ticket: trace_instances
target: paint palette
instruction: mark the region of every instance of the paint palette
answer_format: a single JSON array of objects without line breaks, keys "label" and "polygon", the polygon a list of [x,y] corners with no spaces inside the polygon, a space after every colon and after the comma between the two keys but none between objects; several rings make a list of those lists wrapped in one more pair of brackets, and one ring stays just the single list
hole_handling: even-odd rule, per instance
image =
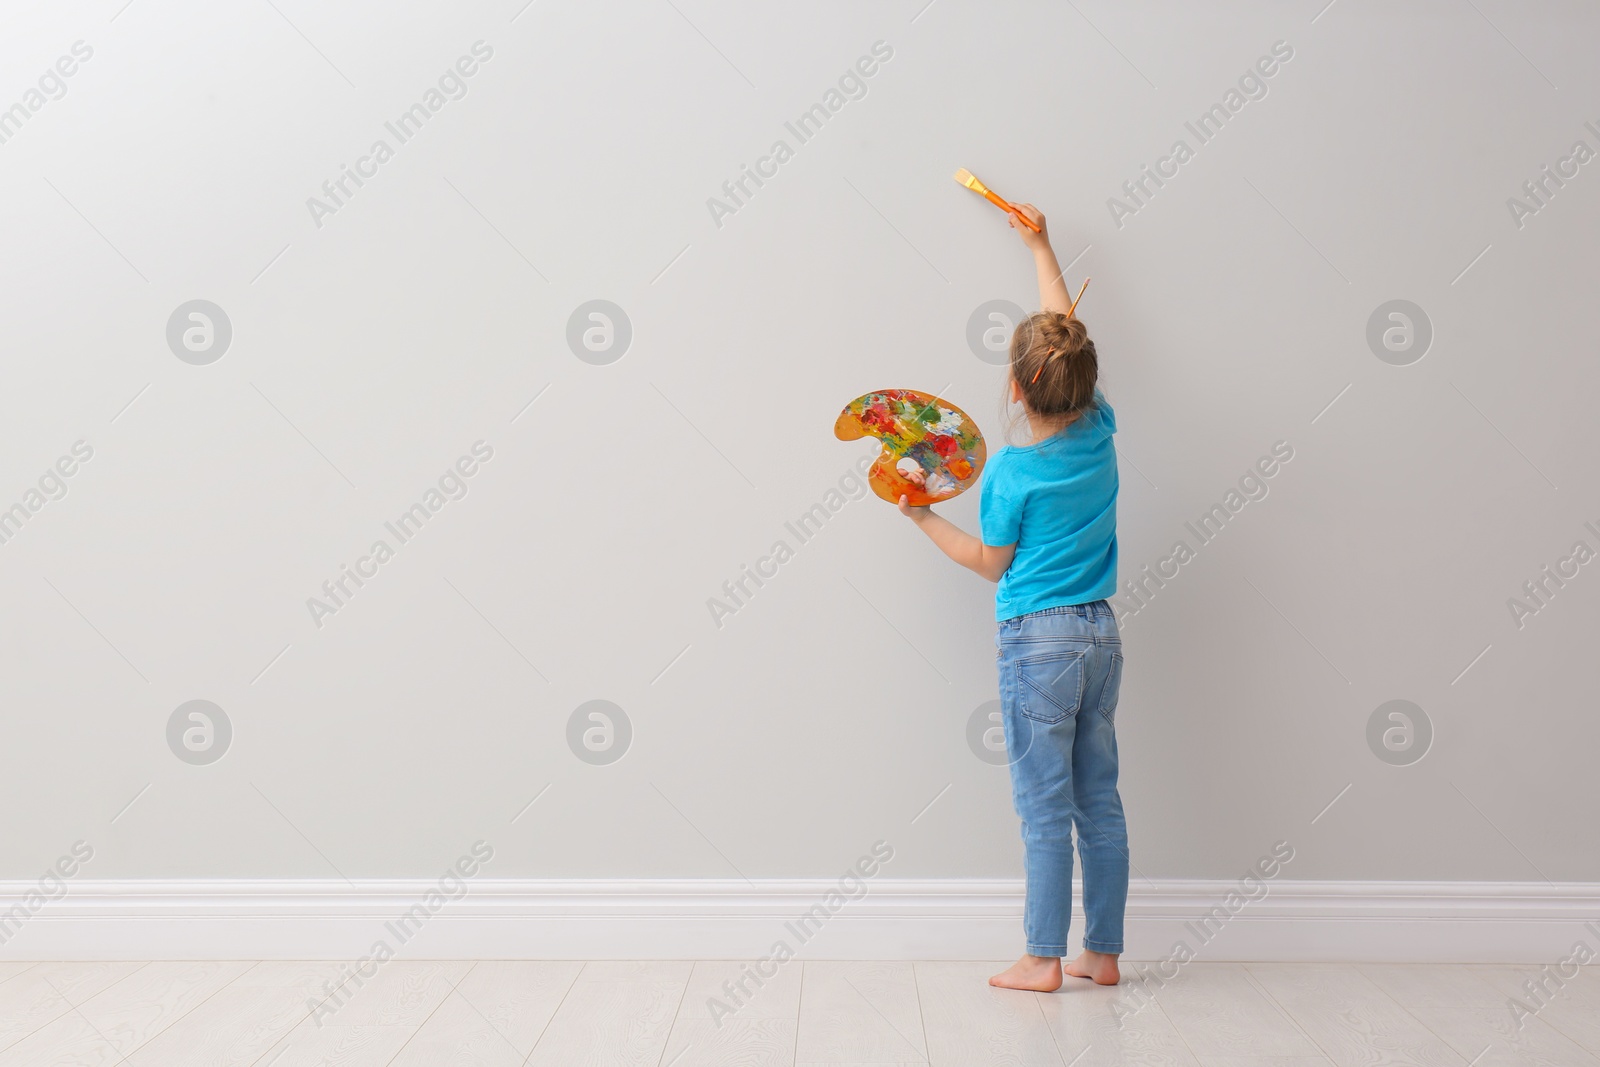
[{"label": "paint palette", "polygon": [[931,394],[909,389],[886,389],[868,393],[852,401],[837,418],[834,429],[836,438],[849,441],[873,435],[884,447],[869,471],[869,483],[878,497],[896,504],[904,494],[911,506],[924,506],[953,498],[971,487],[977,480],[987,455],[984,439],[976,424],[959,408]]}]

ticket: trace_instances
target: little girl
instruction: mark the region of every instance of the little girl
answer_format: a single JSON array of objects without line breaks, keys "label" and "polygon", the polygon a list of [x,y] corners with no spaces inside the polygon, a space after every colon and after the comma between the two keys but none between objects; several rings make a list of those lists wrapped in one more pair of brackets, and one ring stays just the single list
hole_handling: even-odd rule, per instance
[{"label": "little girl", "polygon": [[[1118,983],[1129,867],[1125,819],[1117,788],[1118,766],[1114,721],[1123,664],[1120,636],[1108,599],[1116,590],[1115,507],[1118,489],[1113,409],[1096,387],[1098,354],[1081,321],[1068,314],[1071,303],[1041,213],[1031,205],[1020,206],[1040,231],[1011,222],[1035,257],[1042,310],[1018,325],[1010,343],[1008,398],[1024,406],[1031,442],[1002,449],[988,459],[980,495],[981,540],[902,496],[899,507],[952,560],[997,583],[996,605],[999,688],[1014,800],[1025,848],[1025,955],[989,982],[996,987],[1056,991],[1065,973],[1109,986]],[[1083,868],[1085,927],[1082,954],[1063,968],[1071,913],[1074,827]]]}]

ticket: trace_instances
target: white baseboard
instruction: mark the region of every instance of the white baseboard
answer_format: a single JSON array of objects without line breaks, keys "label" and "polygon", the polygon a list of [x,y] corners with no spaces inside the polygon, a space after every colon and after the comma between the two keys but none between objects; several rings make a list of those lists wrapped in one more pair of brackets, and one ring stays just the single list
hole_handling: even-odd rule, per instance
[{"label": "white baseboard", "polygon": [[[35,884],[0,881],[0,959],[359,959],[382,939],[399,958],[568,959],[752,959],[768,955],[780,939],[804,959],[1005,959],[1021,951],[1021,882],[1011,880],[871,879],[866,894],[844,903],[803,941],[793,924],[837,886],[832,880],[523,880],[478,878],[411,931],[398,931],[393,922],[437,887],[429,880],[72,880],[64,896],[42,903],[24,920],[9,912]],[[1134,960],[1165,959],[1182,940],[1200,960],[1480,962],[1544,963],[1563,958],[1578,939],[1600,946],[1600,883],[1316,882],[1281,879],[1266,883],[1267,895],[1214,916],[1203,930],[1199,921],[1238,888],[1238,882],[1189,880],[1135,881],[1127,911],[1127,951]],[[1074,943],[1081,930],[1081,909],[1074,918]]]}]

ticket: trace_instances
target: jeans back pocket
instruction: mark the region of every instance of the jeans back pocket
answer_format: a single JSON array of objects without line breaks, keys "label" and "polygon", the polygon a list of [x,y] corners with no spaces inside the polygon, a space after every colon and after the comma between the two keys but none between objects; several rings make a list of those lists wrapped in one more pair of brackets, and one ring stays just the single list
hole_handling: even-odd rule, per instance
[{"label": "jeans back pocket", "polygon": [[1056,649],[1017,658],[1016,665],[1019,709],[1022,714],[1037,721],[1049,724],[1058,723],[1075,714],[1081,705],[1084,690],[1083,649]]}]

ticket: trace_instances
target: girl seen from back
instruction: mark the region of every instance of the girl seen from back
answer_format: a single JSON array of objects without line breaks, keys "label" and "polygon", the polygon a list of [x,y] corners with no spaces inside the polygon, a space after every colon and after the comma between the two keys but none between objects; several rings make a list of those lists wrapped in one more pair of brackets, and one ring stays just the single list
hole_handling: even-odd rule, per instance
[{"label": "girl seen from back", "polygon": [[[1064,974],[1116,985],[1129,877],[1126,825],[1119,793],[1115,716],[1123,665],[1121,639],[1108,598],[1115,593],[1117,554],[1115,511],[1118,488],[1114,410],[1097,388],[1097,351],[1075,313],[1041,213],[1031,205],[1018,205],[1040,232],[1010,220],[1036,261],[1041,309],[1016,326],[1010,348],[1007,396],[1025,411],[1029,443],[1003,448],[988,459],[980,492],[980,539],[925,508],[910,507],[903,496],[899,507],[949,558],[996,583],[997,659],[1004,734],[1025,852],[1024,954],[1013,966],[989,979],[992,986],[1048,991],[1060,988]],[[1081,955],[1064,965],[1071,914],[1074,828],[1083,871],[1085,926]]]}]

